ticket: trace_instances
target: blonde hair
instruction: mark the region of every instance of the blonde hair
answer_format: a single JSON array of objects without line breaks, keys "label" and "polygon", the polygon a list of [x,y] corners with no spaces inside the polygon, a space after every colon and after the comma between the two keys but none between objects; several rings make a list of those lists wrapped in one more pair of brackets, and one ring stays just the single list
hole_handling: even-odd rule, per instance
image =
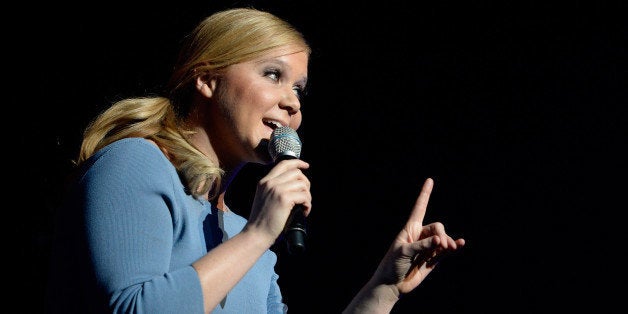
[{"label": "blonde hair", "polygon": [[191,33],[185,37],[176,63],[165,92],[165,96],[160,96],[129,98],[116,102],[90,122],[84,133],[77,163],[82,163],[97,151],[105,146],[123,138],[136,137],[146,138],[155,142],[167,156],[179,172],[189,192],[197,198],[208,194],[210,199],[217,196],[224,171],[217,165],[213,163],[189,141],[190,130],[185,128],[184,121],[190,113],[191,99],[195,92],[194,85],[196,78],[211,72],[218,72],[229,66],[256,58],[271,50],[285,46],[295,46],[310,54],[310,49],[302,34],[287,22],[270,13],[251,8],[236,8],[215,13],[201,21]]}]

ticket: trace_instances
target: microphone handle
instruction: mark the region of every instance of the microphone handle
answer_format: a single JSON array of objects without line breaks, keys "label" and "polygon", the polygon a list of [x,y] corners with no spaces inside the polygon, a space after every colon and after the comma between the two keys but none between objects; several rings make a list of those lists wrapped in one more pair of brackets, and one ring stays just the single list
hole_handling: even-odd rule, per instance
[{"label": "microphone handle", "polygon": [[285,232],[287,246],[289,254],[295,255],[303,253],[305,250],[305,240],[306,236],[305,217],[302,204],[297,204],[292,210],[287,222]]},{"label": "microphone handle", "polygon": [[[297,255],[303,253],[305,250],[306,226],[306,218],[303,209],[303,205],[297,203],[293,208],[284,228],[285,238],[287,246],[288,252],[293,255]],[[278,156],[276,163],[282,160],[289,159],[296,159],[297,157],[287,154]]]}]

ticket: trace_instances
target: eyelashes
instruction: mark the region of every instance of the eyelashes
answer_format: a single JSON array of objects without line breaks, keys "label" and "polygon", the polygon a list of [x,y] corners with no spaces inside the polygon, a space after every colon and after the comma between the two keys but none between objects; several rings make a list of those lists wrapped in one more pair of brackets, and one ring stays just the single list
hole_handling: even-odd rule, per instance
[{"label": "eyelashes", "polygon": [[272,68],[264,70],[264,76],[269,78],[274,81],[277,82],[281,79],[282,75],[282,74],[281,70],[275,68]]},{"label": "eyelashes", "polygon": [[[269,68],[264,70],[263,74],[264,76],[269,78],[275,82],[277,83],[280,82],[283,76],[283,72],[281,69],[275,68]],[[306,91],[305,88],[306,87],[301,84],[297,84],[293,86],[293,91],[298,98],[300,99],[306,95]]]}]

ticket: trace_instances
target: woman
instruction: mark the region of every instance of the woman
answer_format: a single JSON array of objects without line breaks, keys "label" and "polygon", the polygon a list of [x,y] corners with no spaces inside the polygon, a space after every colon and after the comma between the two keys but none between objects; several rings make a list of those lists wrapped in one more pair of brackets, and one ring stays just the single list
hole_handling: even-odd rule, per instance
[{"label": "woman", "polygon": [[[185,40],[166,92],[161,96],[127,99],[117,102],[97,117],[86,129],[78,160],[79,170],[60,215],[50,282],[50,312],[69,313],[132,312],[143,313],[282,313],[286,311],[274,268],[277,257],[270,249],[283,230],[292,208],[299,203],[307,216],[311,210],[310,180],[301,172],[309,167],[307,162],[297,159],[279,161],[257,184],[250,214],[246,219],[229,210],[224,197],[229,183],[246,163],[271,164],[267,147],[272,131],[282,125],[296,130],[301,122],[300,100],[306,85],[310,48],[301,34],[289,24],[269,13],[249,8],[237,8],[216,13],[203,20]],[[433,182],[428,179],[406,226],[395,240],[373,276],[347,307],[345,313],[389,312],[401,294],[412,291],[433,268],[438,257],[464,246],[464,240],[449,237],[440,223],[421,226]]]}]

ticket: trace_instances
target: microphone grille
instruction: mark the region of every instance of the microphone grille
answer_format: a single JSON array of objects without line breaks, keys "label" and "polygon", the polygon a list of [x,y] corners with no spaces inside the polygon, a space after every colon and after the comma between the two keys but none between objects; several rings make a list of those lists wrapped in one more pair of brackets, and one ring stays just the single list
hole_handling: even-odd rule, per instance
[{"label": "microphone grille", "polygon": [[298,135],[296,131],[291,128],[287,126],[282,126],[273,130],[270,139],[268,148],[271,158],[275,161],[282,156],[290,156],[294,158],[299,158],[301,153],[301,142]]}]

